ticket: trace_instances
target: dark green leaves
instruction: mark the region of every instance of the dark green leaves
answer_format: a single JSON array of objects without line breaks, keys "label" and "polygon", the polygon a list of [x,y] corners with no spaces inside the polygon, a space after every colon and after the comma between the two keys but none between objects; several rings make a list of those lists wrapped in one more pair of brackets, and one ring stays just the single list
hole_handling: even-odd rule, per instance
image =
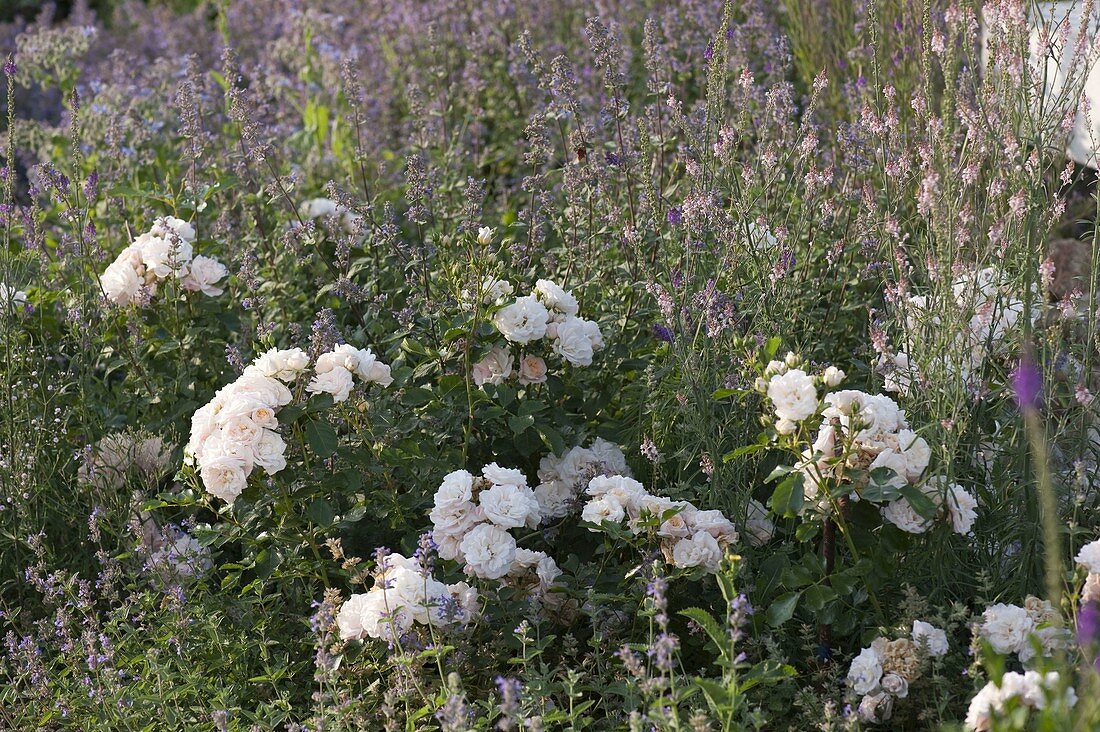
[{"label": "dark green leaves", "polygon": [[779,484],[774,491],[768,503],[771,508],[776,514],[786,517],[792,517],[797,515],[801,512],[804,505],[804,488],[803,484],[804,478],[803,474],[799,472],[791,472]]}]

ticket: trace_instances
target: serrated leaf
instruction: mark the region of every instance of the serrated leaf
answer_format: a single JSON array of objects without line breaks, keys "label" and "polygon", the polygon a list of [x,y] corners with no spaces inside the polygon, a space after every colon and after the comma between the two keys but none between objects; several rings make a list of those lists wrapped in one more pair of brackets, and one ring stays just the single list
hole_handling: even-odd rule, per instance
[{"label": "serrated leaf", "polygon": [[326,458],[334,454],[338,446],[338,437],[333,427],[325,421],[314,420],[307,423],[305,427],[305,435],[308,443],[315,453],[322,458]]},{"label": "serrated leaf", "polygon": [[803,474],[799,472],[792,472],[776,488],[768,502],[774,513],[786,517],[793,517],[800,513],[804,504],[804,497]]}]

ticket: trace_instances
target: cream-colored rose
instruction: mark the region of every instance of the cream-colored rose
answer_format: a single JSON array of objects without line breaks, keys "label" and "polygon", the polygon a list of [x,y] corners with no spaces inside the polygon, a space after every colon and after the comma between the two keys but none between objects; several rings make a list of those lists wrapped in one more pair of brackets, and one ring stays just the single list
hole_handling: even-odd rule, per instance
[{"label": "cream-colored rose", "polygon": [[540,357],[528,354],[526,354],[520,359],[519,366],[519,383],[526,385],[544,383],[547,379],[547,366],[545,360]]}]

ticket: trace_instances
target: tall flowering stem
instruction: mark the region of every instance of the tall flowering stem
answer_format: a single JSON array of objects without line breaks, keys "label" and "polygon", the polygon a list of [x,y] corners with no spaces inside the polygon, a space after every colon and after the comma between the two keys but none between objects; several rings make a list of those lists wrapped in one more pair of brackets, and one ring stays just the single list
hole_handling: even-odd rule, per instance
[{"label": "tall flowering stem", "polygon": [[1060,604],[1062,588],[1062,569],[1060,552],[1058,508],[1049,465],[1049,454],[1045,428],[1039,410],[1042,392],[1042,375],[1031,355],[1025,355],[1011,375],[1015,399],[1021,410],[1032,457],[1040,504],[1040,519],[1043,534],[1046,594],[1049,602],[1056,607]]}]

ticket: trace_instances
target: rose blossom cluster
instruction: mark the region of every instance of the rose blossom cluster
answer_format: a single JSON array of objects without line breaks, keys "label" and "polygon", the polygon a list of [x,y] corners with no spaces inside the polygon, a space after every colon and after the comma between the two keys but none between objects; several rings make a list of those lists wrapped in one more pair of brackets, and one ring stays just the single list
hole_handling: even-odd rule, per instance
[{"label": "rose blossom cluster", "polygon": [[537,528],[542,519],[538,501],[523,472],[492,463],[483,467],[481,477],[464,470],[457,470],[446,475],[435,494],[433,507],[429,515],[433,526],[432,539],[441,558],[460,562],[466,574],[483,579],[501,580],[512,586],[528,588],[532,596],[552,605],[561,598],[550,589],[561,572],[553,559],[543,552],[520,548],[509,530],[525,527],[531,529]]},{"label": "rose blossom cluster", "polygon": [[1014,701],[1016,705],[1041,710],[1047,708],[1048,704],[1062,705],[1066,708],[1073,707],[1077,701],[1075,689],[1071,686],[1060,692],[1060,675],[1054,671],[1041,674],[1035,671],[1018,672],[1010,671],[1003,674],[999,685],[991,681],[977,693],[970,703],[965,721],[965,729],[983,732],[993,729],[995,717],[1004,714],[1008,706]]},{"label": "rose blossom cluster", "polygon": [[1069,640],[1069,631],[1062,626],[1060,617],[1049,602],[1034,596],[1027,596],[1022,606],[1000,603],[986,607],[975,633],[987,642],[996,653],[1003,654],[1015,653],[1021,662],[1026,663],[1036,656],[1036,642],[1043,656],[1050,656],[1055,650],[1065,647]]},{"label": "rose blossom cluster", "polygon": [[637,535],[652,533],[659,542],[665,560],[679,568],[702,567],[711,573],[718,570],[726,547],[737,542],[739,537],[735,526],[718,510],[700,510],[691,503],[652,495],[637,480],[621,475],[597,476],[590,481],[586,492],[590,496],[581,513],[582,520],[597,525],[607,522],[618,525],[626,519],[630,531]]},{"label": "rose blossom cluster", "polygon": [[541,459],[538,472],[539,484],[533,489],[543,520],[564,518],[579,508],[578,501],[591,479],[599,475],[624,475],[629,477],[631,473],[623,453],[617,446],[601,438],[595,438],[588,447],[576,446],[561,455],[548,455]]},{"label": "rose blossom cluster", "polygon": [[[507,341],[525,347],[544,339],[549,341],[551,350],[561,358],[574,366],[591,366],[594,353],[604,347],[602,334],[597,323],[578,316],[579,306],[575,297],[551,280],[539,279],[532,294],[518,298],[513,302],[497,310],[492,319],[493,324]],[[514,370],[512,355],[505,346],[497,345],[473,368],[473,378],[479,386],[486,383],[499,384],[511,376]],[[519,360],[518,376],[521,384],[541,383],[545,381],[547,368],[544,359],[533,354],[522,353]],[[513,288],[508,283],[490,278],[482,284],[482,301],[495,302],[511,294]]]},{"label": "rose blossom cluster", "polygon": [[222,294],[223,289],[217,285],[228,273],[228,269],[215,258],[192,254],[195,230],[189,223],[174,217],[157,218],[151,229],[139,236],[119,254],[99,278],[100,285],[108,301],[120,306],[143,302],[155,293],[159,283],[170,277],[177,278],[184,290],[215,296]]},{"label": "rose blossom cluster", "polygon": [[[802,452],[802,460],[796,467],[803,477],[804,494],[809,501],[817,501],[822,510],[829,508],[828,497],[822,494],[822,485],[827,481],[843,481],[851,469],[873,473],[879,469],[886,469],[887,480],[878,484],[879,494],[854,489],[850,497],[855,500],[865,497],[878,503],[881,496],[885,503],[881,510],[883,518],[908,533],[924,533],[940,518],[950,521],[954,532],[968,534],[976,518],[977,500],[961,486],[936,477],[921,483],[931,457],[931,450],[926,440],[910,429],[903,410],[888,396],[853,390],[841,390],[826,394],[822,401],[820,428],[812,444]],[[937,509],[936,517],[923,517],[899,491],[910,486],[917,487]],[[802,373],[809,385],[812,391],[815,383]],[[812,398],[816,410],[816,393]],[[827,375],[821,379],[828,385]]]},{"label": "rose blossom cluster", "polygon": [[977,516],[977,499],[957,483],[949,483],[940,475],[928,480],[921,488],[921,492],[936,506],[937,512],[932,519],[925,518],[915,511],[907,500],[901,499],[892,501],[882,508],[882,514],[885,519],[908,533],[918,534],[926,532],[939,519],[949,521],[954,532],[964,535],[969,533]]},{"label": "rose blossom cluster", "polygon": [[846,681],[854,693],[862,697],[858,707],[858,718],[865,722],[885,722],[891,718],[896,700],[907,698],[909,691],[909,685],[922,675],[926,657],[943,657],[949,648],[945,632],[926,622],[917,620],[913,624],[909,638],[901,638],[890,641],[883,637],[876,638],[869,647],[865,648],[852,660]]},{"label": "rose blossom cluster", "polygon": [[397,642],[410,631],[415,624],[440,628],[466,625],[480,615],[480,604],[477,590],[464,581],[448,585],[437,580],[417,557],[408,558],[396,553],[390,553],[382,556],[374,573],[374,584],[368,592],[352,595],[341,607],[336,620],[342,640],[360,640],[367,637]]},{"label": "rose blossom cluster", "polygon": [[789,352],[783,361],[773,360],[766,367],[763,376],[757,380],[756,389],[767,395],[772,404],[776,419],[775,428],[778,433],[784,435],[792,434],[797,430],[798,424],[817,414],[819,406],[818,385],[823,383],[826,387],[833,388],[840,384],[846,375],[843,371],[830,365],[820,377],[813,377],[798,367],[800,360],[797,355]]},{"label": "rose blossom cluster", "polygon": [[245,488],[249,476],[257,465],[271,476],[286,466],[284,454],[286,445],[278,431],[277,411],[294,398],[286,384],[293,382],[309,366],[309,358],[299,347],[285,350],[273,349],[262,355],[246,368],[238,379],[219,390],[211,401],[196,411],[192,418],[190,440],[185,450],[185,459],[196,465],[207,492],[231,504]]},{"label": "rose blossom cluster", "polygon": [[378,360],[377,356],[369,349],[359,349],[347,344],[339,344],[331,351],[319,356],[314,367],[315,375],[306,387],[308,392],[314,394],[326,393],[332,396],[334,403],[340,403],[347,399],[354,384],[354,377],[358,377],[363,383],[376,383],[385,388],[393,383],[390,366]]},{"label": "rose blossom cluster", "polygon": [[[190,440],[185,451],[185,459],[196,465],[207,492],[231,504],[244,489],[249,476],[257,465],[271,476],[285,467],[285,443],[278,431],[277,411],[292,401],[293,396],[287,385],[295,381],[309,366],[309,357],[299,347],[285,350],[273,349],[260,356],[232,383],[219,390],[211,401],[193,414]],[[365,382],[386,386],[392,383],[389,366],[381,363],[371,351],[343,344],[317,358],[314,368],[315,374],[306,387],[307,392],[331,394],[337,403],[346,399],[354,383],[353,374]]]},{"label": "rose blossom cluster", "polygon": [[[964,273],[952,283],[949,306],[958,310],[967,325],[955,334],[955,342],[946,361],[966,382],[979,370],[983,362],[1000,347],[1019,322],[1025,304],[1012,289],[1009,278],[997,268],[988,267]],[[903,349],[894,354],[885,353],[879,366],[885,371],[885,390],[906,395],[922,377],[908,354],[934,350],[930,347],[945,326],[926,295],[912,295],[905,300],[902,307],[906,325],[906,335]]]}]

